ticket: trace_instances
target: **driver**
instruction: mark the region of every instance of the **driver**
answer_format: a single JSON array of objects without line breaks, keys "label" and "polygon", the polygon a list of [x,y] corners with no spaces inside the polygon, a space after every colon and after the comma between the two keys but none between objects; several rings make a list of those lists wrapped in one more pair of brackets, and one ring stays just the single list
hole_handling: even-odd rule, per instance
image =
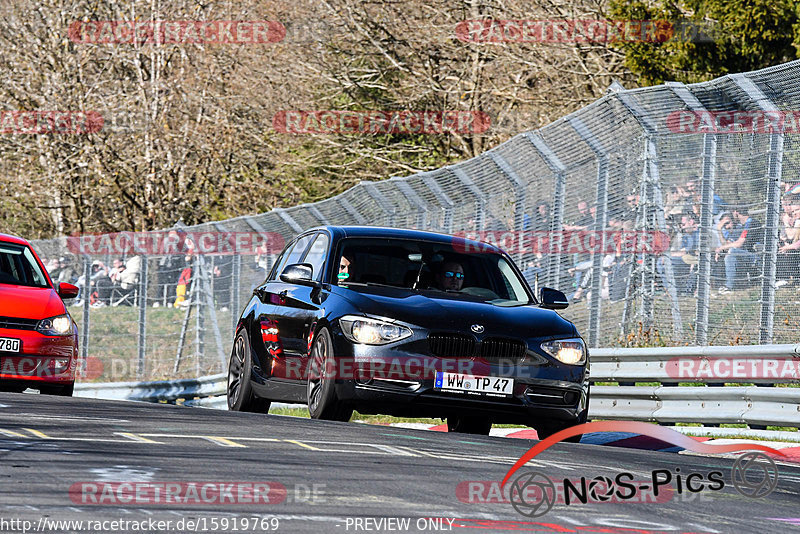
[{"label": "driver", "polygon": [[463,285],[465,276],[464,274],[464,270],[460,263],[453,261],[444,262],[436,275],[436,282],[439,289],[446,291],[460,291]]},{"label": "driver", "polygon": [[352,267],[353,262],[352,257],[348,257],[347,255],[342,255],[340,259],[338,273],[337,278],[340,283],[348,281],[352,274]]}]

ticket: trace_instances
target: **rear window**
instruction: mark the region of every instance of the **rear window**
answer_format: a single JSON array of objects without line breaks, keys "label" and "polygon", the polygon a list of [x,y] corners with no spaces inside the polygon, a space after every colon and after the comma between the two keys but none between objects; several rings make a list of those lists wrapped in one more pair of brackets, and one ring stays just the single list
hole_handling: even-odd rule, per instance
[{"label": "rear window", "polygon": [[0,243],[0,284],[29,286],[34,287],[49,287],[47,280],[29,248],[25,246],[8,243]]}]

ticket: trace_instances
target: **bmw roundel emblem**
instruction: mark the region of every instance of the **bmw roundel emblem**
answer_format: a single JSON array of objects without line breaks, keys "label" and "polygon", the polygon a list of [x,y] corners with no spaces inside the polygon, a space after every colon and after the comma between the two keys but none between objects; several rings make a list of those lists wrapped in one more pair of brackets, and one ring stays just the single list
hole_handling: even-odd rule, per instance
[{"label": "bmw roundel emblem", "polygon": [[472,332],[476,333],[480,333],[484,332],[484,326],[479,324],[472,324],[471,327]]}]

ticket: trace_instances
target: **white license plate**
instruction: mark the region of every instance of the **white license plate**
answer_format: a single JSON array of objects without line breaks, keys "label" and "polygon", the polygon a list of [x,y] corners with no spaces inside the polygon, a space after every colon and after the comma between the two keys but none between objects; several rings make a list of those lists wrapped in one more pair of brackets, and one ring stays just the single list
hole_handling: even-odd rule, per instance
[{"label": "white license plate", "polygon": [[21,342],[19,339],[9,338],[0,338],[0,351],[18,353],[21,351]]},{"label": "white license plate", "polygon": [[440,371],[436,373],[434,388],[443,391],[451,391],[485,395],[492,396],[509,396],[513,394],[514,380],[510,378],[480,376],[442,372]]}]

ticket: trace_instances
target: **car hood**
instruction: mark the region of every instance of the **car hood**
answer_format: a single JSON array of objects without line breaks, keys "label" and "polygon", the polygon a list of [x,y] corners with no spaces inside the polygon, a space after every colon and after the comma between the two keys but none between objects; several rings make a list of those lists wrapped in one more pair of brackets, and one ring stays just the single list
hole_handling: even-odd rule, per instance
[{"label": "car hood", "polygon": [[500,335],[520,338],[559,337],[575,335],[575,329],[573,325],[553,311],[540,308],[533,305],[507,307],[487,303],[447,298],[443,293],[441,298],[400,289],[373,286],[356,290],[337,288],[336,292],[346,299],[361,312],[368,315],[390,318],[438,331],[451,331],[468,332],[473,324],[483,325],[486,336]]},{"label": "car hood", "polygon": [[40,320],[46,318],[60,315],[65,313],[65,307],[62,300],[52,288],[39,288],[15,285],[0,284],[0,316]]}]

